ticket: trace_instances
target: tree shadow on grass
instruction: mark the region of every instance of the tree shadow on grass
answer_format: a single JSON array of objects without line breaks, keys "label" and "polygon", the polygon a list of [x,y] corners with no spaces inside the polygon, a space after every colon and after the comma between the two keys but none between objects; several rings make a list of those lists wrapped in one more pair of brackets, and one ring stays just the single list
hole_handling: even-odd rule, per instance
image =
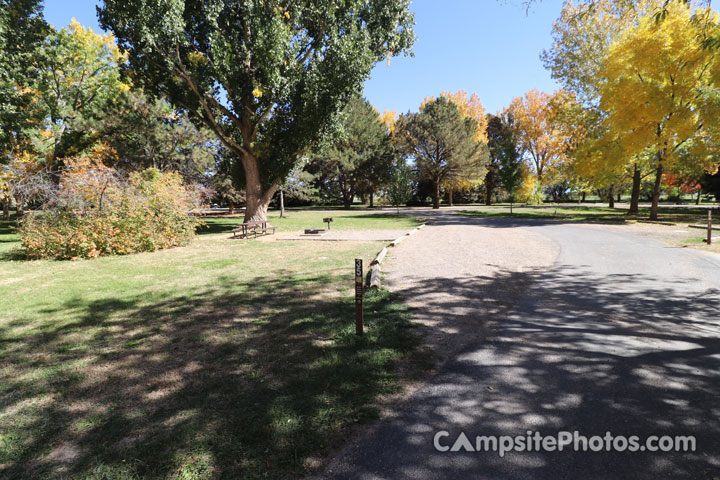
[{"label": "tree shadow on grass", "polygon": [[412,212],[403,213],[402,210],[399,214],[395,212],[389,213],[370,213],[354,215],[348,218],[357,219],[377,219],[396,220],[404,215],[413,214]]},{"label": "tree shadow on grass", "polygon": [[522,210],[518,209],[513,213],[505,212],[479,211],[462,211],[458,212],[458,216],[473,218],[493,218],[508,219],[517,221],[522,220],[536,220],[542,222],[567,223],[577,223],[584,222],[604,224],[620,224],[625,223],[626,219],[624,215],[610,213],[606,214],[586,213],[581,210],[571,213],[565,212],[561,212],[556,215],[539,215],[521,211]]},{"label": "tree shadow on grass", "polygon": [[[431,296],[438,289],[455,293],[423,312],[438,330],[472,340],[449,360],[431,382],[398,409],[398,417],[390,417],[333,463],[326,478],[462,478],[535,479],[576,478],[597,479],[714,478],[720,469],[720,409],[720,326],[717,321],[720,304],[720,290],[704,287],[700,279],[678,276],[673,284],[640,275],[597,275],[581,267],[558,265],[553,270],[463,279],[442,279],[402,291],[409,300]],[[450,445],[464,431],[474,446],[476,435],[524,435],[530,430],[553,436],[558,432],[579,430],[581,435],[637,435],[643,440],[651,435],[693,435],[697,441],[696,452],[525,452],[510,452],[503,458],[492,452],[439,453],[433,446],[434,433],[443,430],[451,434],[440,443]],[[498,292],[510,291],[518,284],[529,285],[527,298],[497,303]],[[474,303],[487,305],[484,316],[468,315],[467,306]],[[473,337],[474,329],[485,332],[481,339]]]},{"label": "tree shadow on grass", "polygon": [[15,229],[17,228],[17,220],[0,220],[0,235],[9,235],[15,233]]},{"label": "tree shadow on grass", "polygon": [[4,251],[0,251],[0,261],[16,261],[27,260],[27,256],[21,248],[17,247],[18,248],[13,248]]},{"label": "tree shadow on grass", "polygon": [[3,378],[0,396],[5,417],[0,422],[4,436],[0,456],[0,475],[4,478],[40,478],[66,476],[109,478],[264,478],[303,473],[316,464],[313,459],[335,445],[349,425],[378,415],[369,405],[377,396],[396,389],[397,363],[405,358],[420,371],[424,358],[412,354],[418,342],[410,329],[406,311],[384,293],[367,298],[367,335],[355,337],[352,322],[353,305],[348,298],[328,297],[326,284],[339,279],[322,275],[304,279],[280,273],[276,278],[260,277],[239,285],[227,286],[236,279],[218,278],[218,287],[150,304],[145,298],[88,300],[73,297],[59,308],[40,312],[44,322],[32,317],[13,320],[0,334],[0,349],[9,377]]},{"label": "tree shadow on grass", "polygon": [[[472,218],[499,218],[522,219],[533,219],[560,222],[583,222],[607,224],[621,224],[629,220],[648,220],[650,215],[650,208],[639,208],[639,214],[630,216],[627,210],[594,207],[561,205],[557,206],[549,205],[524,206],[515,206],[514,213],[510,214],[507,206],[498,207],[484,210],[474,210],[458,211],[459,215]],[[658,211],[659,215],[659,221],[678,223],[704,221],[707,217],[707,208],[702,207],[690,208],[666,208],[660,207]],[[597,210],[603,210],[603,213],[598,213]]]},{"label": "tree shadow on grass", "polygon": [[18,238],[15,236],[17,232],[18,223],[14,220],[0,220],[0,243],[9,243],[18,242]]},{"label": "tree shadow on grass", "polygon": [[196,234],[200,236],[205,235],[210,235],[227,233],[231,233],[238,228],[239,224],[242,223],[243,219],[239,217],[228,217],[226,218],[221,217],[217,218],[203,218],[204,224],[196,228]]}]

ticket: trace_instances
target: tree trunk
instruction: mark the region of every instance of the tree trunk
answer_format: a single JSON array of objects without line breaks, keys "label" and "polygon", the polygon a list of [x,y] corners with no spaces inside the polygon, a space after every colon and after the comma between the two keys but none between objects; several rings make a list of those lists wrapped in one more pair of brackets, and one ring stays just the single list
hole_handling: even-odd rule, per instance
[{"label": "tree trunk", "polygon": [[641,173],[636,163],[634,166],[633,179],[631,198],[628,214],[633,215],[637,215],[639,212],[639,201],[641,181]]},{"label": "tree trunk", "polygon": [[656,175],[653,192],[650,219],[654,221],[658,220],[659,201],[660,195],[660,189],[662,181],[663,170],[663,166],[660,160],[661,158],[661,153],[658,153],[658,165],[656,171]]},{"label": "tree trunk", "polygon": [[16,208],[16,217],[19,218],[23,216],[24,215],[23,200],[22,196],[17,196],[16,198],[15,196]]},{"label": "tree trunk", "polygon": [[618,192],[617,195],[617,202],[620,202],[622,197],[622,193],[620,192]]},{"label": "tree trunk", "polygon": [[231,199],[229,199],[228,202],[229,211],[228,213],[232,215],[233,213],[234,215],[234,207],[235,209],[234,201]]},{"label": "tree trunk", "polygon": [[3,208],[3,219],[5,220],[9,220],[10,216],[9,215],[9,211],[10,199],[8,196],[4,196],[2,200]]},{"label": "tree trunk", "polygon": [[611,208],[611,209],[615,208],[615,199],[614,188],[614,184],[611,184],[609,188],[608,196],[609,200],[609,208]]},{"label": "tree trunk", "polygon": [[244,220],[244,222],[267,222],[267,214],[269,203],[261,202],[255,203],[251,209],[250,204],[248,200]]},{"label": "tree trunk", "polygon": [[246,208],[244,222],[258,221],[263,222],[267,221],[267,212],[269,204],[278,187],[277,181],[268,190],[263,191],[262,187],[257,157],[246,153],[242,157],[242,164],[245,172],[246,180]]},{"label": "tree trunk", "polygon": [[485,179],[485,205],[489,206],[492,202],[493,184],[493,180],[492,169],[490,168],[487,173]]},{"label": "tree trunk", "polygon": [[281,189],[279,193],[280,193],[280,218],[283,218],[285,213],[284,198],[284,191]]},{"label": "tree trunk", "polygon": [[585,203],[586,199],[586,191],[584,191],[583,190],[582,195],[581,203]]},{"label": "tree trunk", "polygon": [[343,206],[344,209],[351,209],[354,197],[354,193],[352,188],[347,188],[347,184],[342,184],[341,187]]},{"label": "tree trunk", "polygon": [[[59,160],[60,156],[58,150],[64,134],[68,126],[67,121],[63,121],[59,131],[55,137],[52,154],[52,159],[49,170],[51,174],[50,178],[56,185],[60,185],[60,164]],[[58,119],[51,115],[52,124],[55,125]]]},{"label": "tree trunk", "polygon": [[451,188],[448,193],[449,197],[449,206],[453,207],[453,191]]},{"label": "tree trunk", "polygon": [[440,184],[439,180],[435,180],[434,182],[434,186],[432,198],[433,202],[433,209],[439,209],[440,197]]},{"label": "tree trunk", "polygon": [[698,205],[700,204],[701,194],[701,190],[699,190],[697,196],[696,201],[696,205]]},{"label": "tree trunk", "polygon": [[374,192],[370,192],[369,197],[369,208],[374,208]]}]

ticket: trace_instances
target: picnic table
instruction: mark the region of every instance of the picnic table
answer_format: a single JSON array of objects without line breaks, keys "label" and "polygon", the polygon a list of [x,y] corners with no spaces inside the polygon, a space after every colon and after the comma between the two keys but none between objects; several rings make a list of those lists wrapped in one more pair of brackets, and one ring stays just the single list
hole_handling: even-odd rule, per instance
[{"label": "picnic table", "polygon": [[276,227],[269,225],[268,221],[253,221],[251,222],[246,222],[239,224],[237,229],[233,230],[233,238],[237,238],[236,237],[239,232],[242,238],[248,239],[251,234],[256,238],[260,234],[264,235],[269,233],[274,234]]}]

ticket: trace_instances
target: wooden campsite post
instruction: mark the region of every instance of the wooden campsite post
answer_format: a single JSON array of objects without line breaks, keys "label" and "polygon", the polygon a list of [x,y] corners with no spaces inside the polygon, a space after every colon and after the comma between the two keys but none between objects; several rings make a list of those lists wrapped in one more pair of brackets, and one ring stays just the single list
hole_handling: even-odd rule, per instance
[{"label": "wooden campsite post", "polygon": [[712,209],[708,209],[708,215],[707,236],[707,244],[710,245],[712,244]]},{"label": "wooden campsite post", "polygon": [[356,334],[361,336],[363,333],[363,291],[364,287],[363,274],[363,263],[362,259],[355,259],[355,312]]}]

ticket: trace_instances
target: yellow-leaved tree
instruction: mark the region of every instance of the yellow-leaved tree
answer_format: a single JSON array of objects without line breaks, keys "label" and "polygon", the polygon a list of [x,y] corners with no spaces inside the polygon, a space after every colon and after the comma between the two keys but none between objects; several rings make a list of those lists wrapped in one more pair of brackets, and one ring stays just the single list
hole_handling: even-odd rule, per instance
[{"label": "yellow-leaved tree", "polygon": [[[553,23],[553,46],[541,54],[545,66],[566,91],[572,92],[585,110],[582,120],[587,134],[570,159],[570,169],[583,175],[572,179],[579,189],[592,187],[613,192],[617,186],[627,183],[628,178],[632,178],[632,193],[629,213],[637,214],[641,182],[642,178],[653,173],[640,156],[627,154],[615,147],[616,140],[601,123],[607,112],[602,111],[600,104],[600,89],[604,82],[600,74],[605,56],[612,43],[637,26],[642,16],[662,13],[664,0],[575,0],[564,4],[559,18]],[[606,153],[598,150],[602,148],[610,148]],[[578,178],[584,186],[577,184]]]},{"label": "yellow-leaved tree", "polygon": [[389,134],[393,136],[395,132],[395,124],[397,119],[398,113],[397,111],[392,111],[384,110],[382,114],[379,114],[380,120],[385,126]]},{"label": "yellow-leaved tree", "polygon": [[523,97],[515,97],[503,114],[510,116],[514,119],[514,126],[520,147],[528,157],[530,167],[537,180],[538,188],[543,185],[549,170],[555,168],[564,161],[567,148],[568,134],[557,121],[558,112],[563,103],[571,97],[561,91],[551,94],[532,89]]},{"label": "yellow-leaved tree", "polygon": [[46,158],[46,164],[49,170],[57,172],[61,166],[61,158],[81,155],[82,146],[73,140],[71,133],[81,128],[79,124],[83,118],[93,116],[115,102],[118,96],[130,89],[130,82],[123,77],[121,66],[127,62],[127,53],[120,50],[111,34],[102,35],[82,26],[74,18],[69,26],[58,31],[52,30],[41,47],[44,62],[37,69],[37,77],[33,85],[29,86],[36,98],[33,104],[44,119],[41,125],[31,137],[37,151]]},{"label": "yellow-leaved tree", "polygon": [[485,108],[481,102],[479,96],[474,93],[469,95],[466,91],[461,90],[454,93],[450,92],[442,92],[441,95],[456,104],[462,118],[471,118],[477,122],[477,127],[474,140],[481,144],[487,144],[487,126],[488,122]]},{"label": "yellow-leaved tree", "polygon": [[720,72],[720,64],[716,52],[703,49],[703,42],[717,30],[718,14],[708,8],[698,8],[682,2],[671,2],[667,7],[665,15],[659,20],[655,14],[649,13],[641,17],[636,27],[628,31],[611,45],[604,58],[600,74],[603,81],[600,89],[602,109],[608,113],[605,123],[627,157],[651,151],[655,179],[650,219],[657,219],[659,198],[663,172],[675,164],[682,153],[689,154],[699,166],[710,169],[712,164],[713,130],[707,127],[718,119],[720,104],[717,89]]}]

